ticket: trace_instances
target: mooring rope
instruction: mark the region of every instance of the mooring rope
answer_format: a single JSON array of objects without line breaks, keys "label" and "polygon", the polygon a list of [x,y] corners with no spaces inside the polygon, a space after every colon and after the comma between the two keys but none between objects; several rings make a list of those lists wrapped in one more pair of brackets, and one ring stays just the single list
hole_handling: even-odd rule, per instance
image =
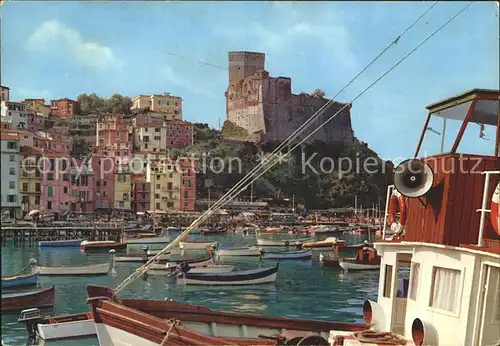
[{"label": "mooring rope", "polygon": [[180,322],[173,318],[172,318],[168,320],[167,323],[170,327],[165,336],[161,344],[160,345],[162,346],[166,345],[167,340],[168,342],[169,336],[171,332],[174,327],[175,326],[179,324],[179,323]]},{"label": "mooring rope", "polygon": [[372,330],[368,330],[354,334],[359,342],[365,343],[369,343],[389,345],[406,345],[408,341],[402,337],[396,334],[389,332],[377,332]]}]

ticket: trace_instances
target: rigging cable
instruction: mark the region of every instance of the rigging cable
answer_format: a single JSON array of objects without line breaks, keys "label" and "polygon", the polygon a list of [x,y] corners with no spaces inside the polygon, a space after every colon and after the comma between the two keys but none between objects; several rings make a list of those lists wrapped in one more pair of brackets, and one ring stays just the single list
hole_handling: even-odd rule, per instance
[{"label": "rigging cable", "polygon": [[[267,155],[271,159],[267,160],[263,160],[261,164],[257,166],[245,177],[231,189],[203,214],[197,219],[184,231],[175,239],[157,254],[140,267],[128,277],[119,285],[114,290],[115,294],[121,291],[127,285],[145,272],[153,262],[177,244],[188,235],[194,228],[198,226],[214,213],[214,211],[222,206],[241,192],[280,161],[273,156]],[[331,120],[375,85],[388,74],[392,71],[440,31],[469,7],[474,1],[470,2],[432,33],[428,36],[419,44],[360,93],[350,102],[346,104],[338,111],[334,114],[311,133],[286,153],[288,154],[303,143],[315,133],[324,125]],[[261,169],[264,170],[257,176],[253,172]],[[250,182],[245,182],[253,175],[255,176]],[[311,118],[315,117],[321,110],[320,108]],[[295,131],[289,138],[293,136],[298,131]],[[284,142],[285,146],[289,144]],[[276,150],[271,154],[275,154]]]}]

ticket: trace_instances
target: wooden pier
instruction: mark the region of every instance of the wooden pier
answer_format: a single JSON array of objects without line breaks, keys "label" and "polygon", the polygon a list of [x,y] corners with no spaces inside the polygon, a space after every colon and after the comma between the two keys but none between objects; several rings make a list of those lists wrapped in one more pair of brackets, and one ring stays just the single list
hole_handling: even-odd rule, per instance
[{"label": "wooden pier", "polygon": [[13,226],[1,227],[1,234],[2,246],[8,240],[12,240],[15,242],[24,242],[29,243],[41,241],[66,240],[79,239],[84,239],[92,241],[103,240],[108,240],[119,241],[122,235],[123,229],[122,227],[112,226],[97,226],[93,227],[78,225],[79,226],[51,227],[45,227],[23,226],[11,225]]}]

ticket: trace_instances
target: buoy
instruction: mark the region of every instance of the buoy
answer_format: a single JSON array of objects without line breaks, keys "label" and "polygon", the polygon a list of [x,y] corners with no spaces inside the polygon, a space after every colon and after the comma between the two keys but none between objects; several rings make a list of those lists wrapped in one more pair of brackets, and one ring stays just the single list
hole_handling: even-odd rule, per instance
[{"label": "buoy", "polygon": [[499,206],[500,202],[500,183],[498,183],[492,197],[491,208],[491,214],[490,212],[491,220],[492,224],[495,231],[499,236],[500,234],[500,226],[499,228],[500,222]]},{"label": "buoy", "polygon": [[399,209],[400,215],[399,224],[403,226],[405,225],[407,216],[406,209],[405,197],[395,190],[394,191],[389,201],[388,214],[388,225],[391,226],[396,222],[396,214]]}]

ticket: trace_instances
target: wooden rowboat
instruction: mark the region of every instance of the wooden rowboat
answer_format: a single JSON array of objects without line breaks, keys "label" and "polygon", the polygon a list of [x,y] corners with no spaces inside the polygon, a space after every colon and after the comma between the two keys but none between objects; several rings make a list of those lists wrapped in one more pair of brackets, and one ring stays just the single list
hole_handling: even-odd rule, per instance
[{"label": "wooden rowboat", "polygon": [[94,321],[92,313],[82,313],[76,314],[62,316],[50,317],[39,322],[37,326],[39,337],[45,340],[58,340],[79,337],[91,336],[96,334]]},{"label": "wooden rowboat", "polygon": [[262,255],[262,252],[260,248],[256,247],[221,247],[223,248],[219,248],[216,252],[216,255],[219,257],[243,256],[253,256],[258,257]]},{"label": "wooden rowboat", "polygon": [[165,261],[161,261],[161,260],[156,263],[151,264],[150,269],[160,269],[160,270],[164,267],[176,267],[183,263],[190,265],[190,266],[212,264],[213,262],[213,255],[210,255],[202,258],[186,259],[173,260]]},{"label": "wooden rowboat", "polygon": [[329,252],[325,253],[321,253],[319,257],[320,264],[327,267],[340,268],[339,263],[339,258],[338,253],[332,252]]},{"label": "wooden rowboat", "polygon": [[339,258],[339,265],[344,271],[355,270],[379,270],[381,262],[381,257],[377,255],[375,250],[371,248],[364,248],[366,249],[359,250],[356,258]]},{"label": "wooden rowboat", "polygon": [[304,248],[330,248],[335,244],[337,244],[338,248],[338,249],[342,249],[346,247],[345,241],[337,238],[335,237],[329,237],[324,240],[321,241],[304,243],[302,246]]},{"label": "wooden rowboat", "polygon": [[306,242],[312,241],[312,238],[305,238],[286,240],[274,240],[257,237],[257,245],[262,246],[276,246],[280,247],[295,246],[301,246]]},{"label": "wooden rowboat", "polygon": [[55,287],[53,286],[49,288],[33,291],[8,293],[2,292],[1,301],[1,311],[13,311],[20,310],[28,308],[48,308],[54,306],[55,294]]},{"label": "wooden rowboat", "polygon": [[37,273],[34,273],[30,274],[25,274],[23,275],[19,274],[11,276],[3,277],[1,279],[1,289],[8,288],[27,286],[36,286],[38,283],[39,274]]},{"label": "wooden rowboat", "polygon": [[183,241],[185,242],[180,242],[179,245],[181,249],[190,250],[203,250],[207,248],[208,247],[217,247],[218,243],[217,241],[210,242],[198,241]]},{"label": "wooden rowboat", "polygon": [[[223,339],[225,345],[285,345],[328,345],[327,341],[332,330],[347,333],[358,332],[370,329],[369,325],[357,323],[345,323],[277,317],[218,311],[214,311],[205,307],[185,304],[169,300],[155,300],[116,299],[111,288],[99,286],[87,285],[88,302],[91,304],[95,319],[98,337],[102,346],[115,346],[127,344],[136,345],[161,345],[168,330],[177,330],[169,326],[179,324],[184,328],[196,333],[200,333],[216,339],[208,341],[204,344],[217,345],[218,340]],[[167,345],[190,345],[187,341],[183,343],[179,342],[172,338]]]},{"label": "wooden rowboat", "polygon": [[127,243],[125,242],[107,241],[83,241],[80,245],[80,249],[84,251],[99,250],[121,249],[125,249],[127,245]]},{"label": "wooden rowboat", "polygon": [[297,251],[293,251],[271,252],[265,252],[263,256],[262,255],[262,259],[272,259],[283,260],[287,259],[298,260],[302,260],[311,259],[312,257],[312,251],[310,250],[301,250]]},{"label": "wooden rowboat", "polygon": [[111,263],[102,263],[104,264],[99,264],[83,266],[39,266],[33,265],[32,269],[34,273],[38,273],[39,275],[54,276],[87,276],[108,275],[111,267]]},{"label": "wooden rowboat", "polygon": [[43,248],[52,247],[79,247],[81,244],[85,239],[76,239],[74,240],[66,240],[46,241],[41,241],[38,243],[39,247]]},{"label": "wooden rowboat", "polygon": [[268,268],[261,268],[249,270],[225,273],[213,274],[200,274],[187,272],[183,273],[182,277],[178,278],[178,283],[182,283],[190,285],[250,285],[272,283],[276,281],[279,266],[278,265]]},{"label": "wooden rowboat", "polygon": [[[226,273],[234,271],[234,266],[230,265],[204,264],[206,265],[201,265],[189,266],[188,273],[198,273],[211,274]],[[168,275],[174,273],[176,269],[175,267],[167,267],[165,264],[161,269],[157,268],[148,270],[148,274],[158,275]]]}]

